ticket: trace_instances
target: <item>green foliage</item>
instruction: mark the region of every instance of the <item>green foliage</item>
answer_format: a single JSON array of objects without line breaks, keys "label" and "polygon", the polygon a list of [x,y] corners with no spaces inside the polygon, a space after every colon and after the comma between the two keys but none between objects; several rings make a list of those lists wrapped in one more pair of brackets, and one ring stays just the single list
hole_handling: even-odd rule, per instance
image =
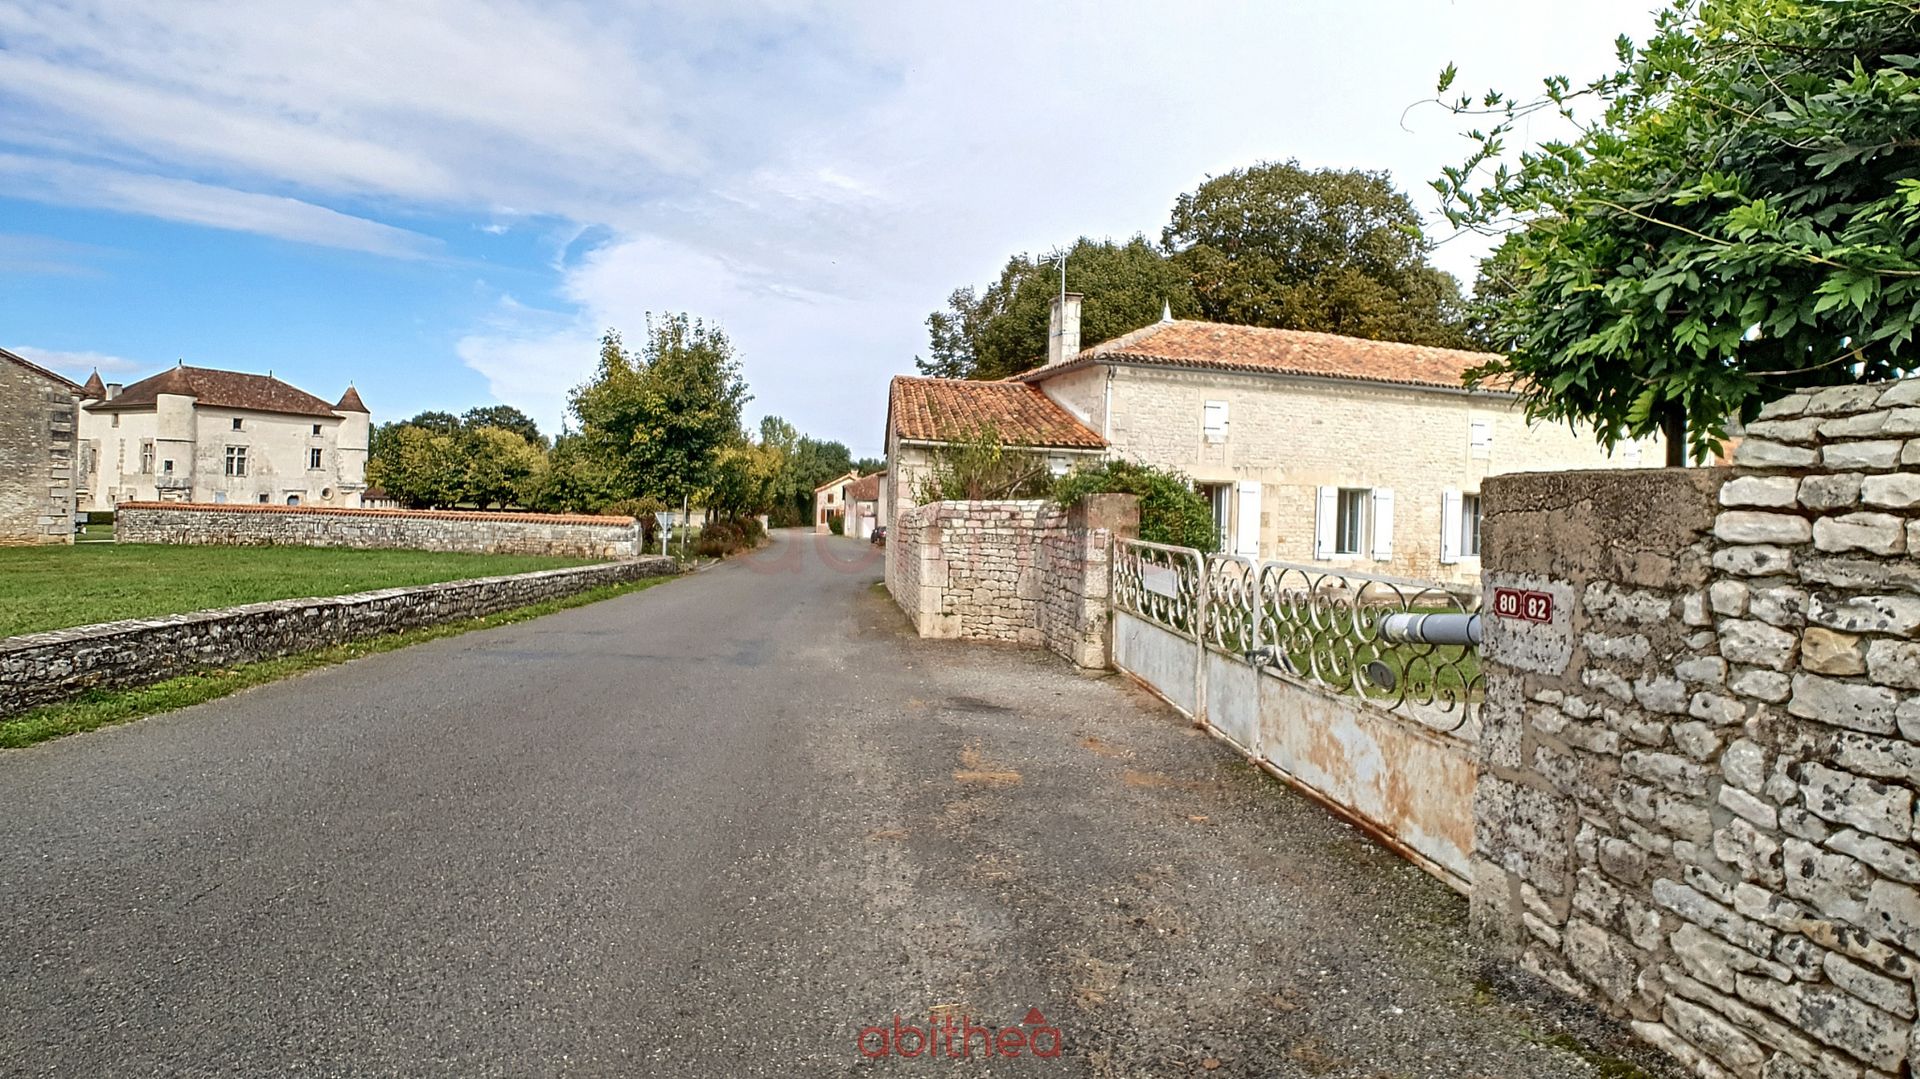
[{"label": "green foliage", "polygon": [[[1045,360],[1051,300],[1059,291],[1059,267],[1042,256],[1022,254],[1010,257],[997,280],[978,295],[971,286],[956,290],[949,298],[947,308],[929,315],[930,347],[928,358],[914,360],[921,373],[938,377],[996,379],[1036,367]],[[1196,309],[1185,272],[1140,236],[1121,244],[1082,237],[1066,252],[1068,288],[1083,295],[1081,338],[1087,346],[1157,321],[1168,303],[1177,316],[1192,316]]]},{"label": "green foliage", "polygon": [[833,512],[828,515],[827,522],[830,533],[834,535],[844,535],[845,529],[845,512]]},{"label": "green foliage", "polygon": [[486,427],[503,429],[518,434],[531,445],[545,449],[547,442],[534,420],[518,409],[508,405],[490,405],[470,409],[461,417],[461,426],[467,429],[476,429]]},{"label": "green foliage", "polygon": [[1162,239],[1189,277],[1201,316],[1217,322],[1328,332],[1364,338],[1453,347],[1469,347],[1463,302],[1454,278],[1428,264],[1417,211],[1384,172],[1327,169],[1309,170],[1290,162],[1260,164],[1207,179],[1196,191],[1178,197]]},{"label": "green foliage", "polygon": [[1088,494],[1123,493],[1139,497],[1140,538],[1150,541],[1192,547],[1209,553],[1217,547],[1218,534],[1208,502],[1195,490],[1190,480],[1180,473],[1117,459],[1076,469],[1054,482],[1051,495],[1062,507],[1070,507]]},{"label": "green foliage", "polygon": [[447,413],[427,413],[401,424],[383,425],[369,442],[368,482],[382,487],[406,505],[420,507],[467,505],[483,508],[533,504],[539,498],[549,468],[544,449],[515,432],[495,427],[467,428],[458,424],[447,430],[442,419],[453,419]]},{"label": "green foliage", "polygon": [[570,404],[591,450],[609,465],[623,494],[652,494],[672,504],[709,486],[720,449],[738,438],[740,410],[749,397],[733,347],[721,329],[681,313],[647,320],[647,341],[639,354],[628,354],[617,331],[609,331],[603,339],[600,367],[589,381],[573,391]]},{"label": "green foliage", "polygon": [[965,438],[933,449],[928,472],[920,478],[915,500],[922,505],[938,501],[1043,498],[1052,488],[1052,479],[1046,456],[1006,445],[993,427],[984,425]]},{"label": "green foliage", "polygon": [[[853,466],[848,448],[841,443],[820,441],[797,433],[790,423],[775,417],[765,417],[761,426],[761,445],[782,448],[786,464],[775,480],[772,501],[767,511],[775,528],[812,524],[814,509],[814,488],[851,470]],[[864,471],[876,471],[885,467],[883,463]]]},{"label": "green foliage", "polygon": [[[1505,359],[1476,373],[1483,382],[1516,386],[1533,417],[1591,423],[1608,444],[1665,430],[1674,455],[1684,440],[1702,455],[1714,449],[1732,422],[1793,387],[1898,377],[1913,368],[1915,324],[1920,312],[1920,15],[1914,0],[1682,0],[1660,15],[1655,36],[1643,46],[1619,40],[1619,69],[1576,90],[1564,76],[1547,79],[1541,97],[1525,101],[1497,91],[1442,102],[1454,115],[1472,118],[1474,152],[1433,182],[1454,225],[1505,238],[1483,267],[1476,320]],[[1513,165],[1502,160],[1515,126],[1536,113],[1558,113],[1569,123],[1587,100],[1604,107],[1570,139],[1528,148]],[[1455,75],[1449,67],[1438,87],[1446,95]]]},{"label": "green foliage", "polygon": [[755,442],[743,435],[737,440],[719,449],[712,470],[712,479],[706,503],[709,512],[734,517],[770,513],[788,474],[787,456],[778,443]]},{"label": "green foliage", "polygon": [[755,517],[734,519],[709,519],[701,529],[695,544],[695,554],[700,557],[722,558],[757,546],[767,535]]},{"label": "green foliage", "polygon": [[585,438],[577,433],[563,433],[554,440],[553,447],[547,455],[544,469],[535,476],[528,506],[544,512],[617,512],[610,507],[620,497],[619,482],[612,466],[595,454]]}]

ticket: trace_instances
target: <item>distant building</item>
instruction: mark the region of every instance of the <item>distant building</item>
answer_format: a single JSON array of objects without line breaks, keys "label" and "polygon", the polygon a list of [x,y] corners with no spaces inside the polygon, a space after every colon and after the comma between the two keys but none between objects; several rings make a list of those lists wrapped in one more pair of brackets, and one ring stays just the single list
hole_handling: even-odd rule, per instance
[{"label": "distant building", "polygon": [[71,544],[74,536],[76,413],[81,387],[65,378],[0,348],[0,545]]},{"label": "distant building", "polygon": [[850,471],[815,488],[815,532],[826,533],[830,531],[829,520],[832,516],[844,514],[846,509],[846,495],[852,484],[859,479],[858,471]]},{"label": "distant building", "polygon": [[881,471],[862,477],[846,487],[843,495],[846,507],[844,534],[855,538],[869,539],[878,523],[878,505],[885,472]]},{"label": "distant building", "polygon": [[362,505],[371,417],[351,385],[335,405],[270,376],[182,366],[124,387],[102,383],[96,371],[81,389],[79,495],[81,509],[107,509],[124,501],[167,501],[355,507]]}]

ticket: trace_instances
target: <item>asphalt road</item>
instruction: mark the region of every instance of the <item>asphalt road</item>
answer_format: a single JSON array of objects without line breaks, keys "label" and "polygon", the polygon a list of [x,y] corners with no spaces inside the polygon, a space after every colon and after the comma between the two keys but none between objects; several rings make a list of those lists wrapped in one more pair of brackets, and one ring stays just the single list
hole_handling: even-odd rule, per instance
[{"label": "asphalt road", "polygon": [[[1552,1043],[1558,1020],[1481,982],[1457,897],[1253,769],[1116,676],[1086,676],[1039,652],[913,639],[882,592],[873,553],[853,540],[794,534],[752,557],[614,601],[358,661],[135,724],[0,755],[0,1074],[24,1076],[828,1076],[852,1074],[1459,1076],[1596,1074],[1590,1061]],[[1058,1030],[1060,1056],[972,1059],[867,1057],[861,1048],[910,1047],[931,1009],[986,1026]]]}]

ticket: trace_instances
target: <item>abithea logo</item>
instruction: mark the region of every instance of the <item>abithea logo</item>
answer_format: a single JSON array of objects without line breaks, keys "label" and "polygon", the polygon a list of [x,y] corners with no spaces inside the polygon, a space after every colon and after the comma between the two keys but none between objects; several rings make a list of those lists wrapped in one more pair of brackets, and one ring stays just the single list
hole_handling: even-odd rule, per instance
[{"label": "abithea logo", "polygon": [[858,1051],[867,1058],[927,1056],[970,1060],[973,1056],[1058,1058],[1062,1045],[1060,1030],[1047,1025],[1045,1017],[1036,1006],[1028,1011],[1021,1024],[996,1028],[974,1025],[967,1014],[930,1012],[925,1028],[907,1023],[896,1012],[891,1027],[865,1026],[857,1036]]}]

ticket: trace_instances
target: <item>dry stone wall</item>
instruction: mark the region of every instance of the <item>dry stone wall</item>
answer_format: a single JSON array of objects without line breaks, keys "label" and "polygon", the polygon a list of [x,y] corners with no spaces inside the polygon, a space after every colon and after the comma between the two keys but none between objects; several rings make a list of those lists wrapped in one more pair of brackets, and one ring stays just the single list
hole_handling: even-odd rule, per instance
[{"label": "dry stone wall", "polygon": [[0,640],[0,716],[75,696],[90,689],[140,686],[198,670],[278,657],[424,625],[477,617],[614,583],[675,573],[674,559],[654,556],[618,562],[327,597],[279,600],[229,608],[79,627]]},{"label": "dry stone wall", "polygon": [[1108,665],[1110,558],[1113,537],[1137,535],[1137,507],[1132,495],[1095,495],[1066,511],[1043,501],[939,502],[904,510],[888,536],[889,588],[921,636],[1001,641],[1047,648],[1084,667],[1100,668]]},{"label": "dry stone wall", "polygon": [[0,356],[0,545],[67,544],[73,542],[75,422],[77,399],[73,387],[43,372]]},{"label": "dry stone wall", "polygon": [[642,554],[640,528],[632,517],[543,514],[397,510],[178,503],[121,503],[116,520],[116,538],[119,542],[209,545],[334,547],[366,549],[413,549],[450,552],[538,554],[592,558],[629,558]]},{"label": "dry stone wall", "polygon": [[1915,788],[1920,785],[1920,461],[1920,381],[1808,391],[1771,404],[1749,428],[1732,469],[1504,476],[1486,483],[1484,585],[1549,595],[1556,610],[1546,623],[1490,616],[1484,653],[1487,693],[1475,818],[1474,925],[1527,968],[1567,992],[1589,998],[1704,1076],[1852,1077],[1908,1075],[1915,1062],[1915,985],[1920,976],[1920,853],[1915,844]]}]

